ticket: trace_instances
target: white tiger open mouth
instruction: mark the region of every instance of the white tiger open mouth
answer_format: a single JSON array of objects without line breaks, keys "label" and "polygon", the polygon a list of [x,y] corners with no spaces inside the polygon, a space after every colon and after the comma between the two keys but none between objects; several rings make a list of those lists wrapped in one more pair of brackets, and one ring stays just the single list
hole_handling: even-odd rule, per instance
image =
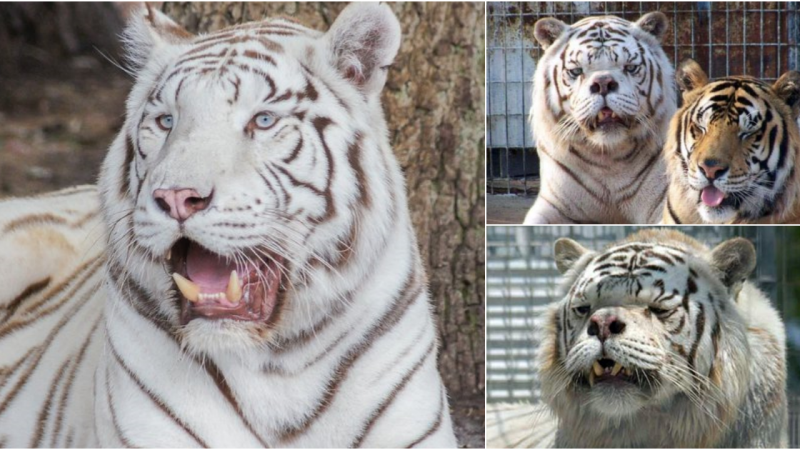
[{"label": "white tiger open mouth", "polygon": [[601,109],[596,116],[591,119],[590,127],[594,130],[611,128],[617,126],[628,127],[628,122],[610,108],[606,106]]},{"label": "white tiger open mouth", "polygon": [[587,379],[590,387],[594,387],[598,383],[609,383],[618,382],[639,384],[639,379],[635,373],[630,369],[622,366],[620,363],[608,358],[602,358],[593,362],[592,367],[587,375]]},{"label": "white tiger open mouth", "polygon": [[272,322],[279,309],[282,275],[280,269],[283,259],[276,255],[263,256],[254,259],[259,262],[245,261],[235,261],[212,252],[192,241],[184,238],[177,241],[168,254],[167,259],[173,271],[172,275],[175,286],[179,294],[181,306],[181,323],[185,325],[195,319],[230,319],[240,321]]}]

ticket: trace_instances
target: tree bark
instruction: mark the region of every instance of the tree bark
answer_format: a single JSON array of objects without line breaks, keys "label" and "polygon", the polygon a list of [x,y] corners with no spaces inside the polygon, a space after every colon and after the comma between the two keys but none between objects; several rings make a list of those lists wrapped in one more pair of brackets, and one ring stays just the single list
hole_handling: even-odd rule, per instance
[{"label": "tree bark", "polygon": [[[484,13],[484,3],[389,3],[402,25],[404,40],[389,75],[383,98],[393,148],[406,176],[412,217],[427,270],[441,337],[440,371],[452,398],[484,396],[484,158]],[[346,5],[342,3],[168,3],[163,6],[165,12],[192,32],[215,31],[226,26],[276,16],[289,16],[313,29],[326,30]]]}]

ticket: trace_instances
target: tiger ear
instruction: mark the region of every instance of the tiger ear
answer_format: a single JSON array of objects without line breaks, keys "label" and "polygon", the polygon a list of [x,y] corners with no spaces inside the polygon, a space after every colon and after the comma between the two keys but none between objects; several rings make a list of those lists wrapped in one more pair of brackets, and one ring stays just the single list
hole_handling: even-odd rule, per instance
[{"label": "tiger ear", "polygon": [[679,66],[675,73],[675,78],[679,88],[682,92],[685,100],[687,94],[692,91],[706,85],[709,79],[698,63],[691,59],[686,59]]},{"label": "tiger ear", "polygon": [[800,113],[800,72],[796,71],[789,71],[784,74],[777,80],[773,86],[773,90],[776,92],[777,96],[783,100],[791,109],[794,117],[797,118]]},{"label": "tiger ear", "polygon": [[754,246],[749,240],[742,238],[734,238],[717,245],[711,252],[712,265],[719,270],[722,275],[722,282],[726,287],[731,288],[745,281],[749,275],[753,272],[756,264],[756,254]]},{"label": "tiger ear", "polygon": [[645,14],[634,24],[644,31],[653,36],[654,36],[660,43],[668,27],[669,22],[665,14],[664,13],[657,11]]},{"label": "tiger ear", "polygon": [[557,19],[548,17],[537,21],[534,26],[534,35],[536,39],[540,44],[543,49],[547,49],[551,45],[563,34],[569,29],[569,26],[563,22]]},{"label": "tiger ear", "polygon": [[554,245],[554,257],[558,271],[563,274],[573,267],[576,262],[585,254],[590,251],[574,240],[567,238],[559,238]]},{"label": "tiger ear", "polygon": [[194,36],[163,13],[148,3],[144,6],[132,12],[128,25],[123,34],[122,39],[125,48],[128,61],[137,69],[145,65],[151,54],[159,47],[172,44],[179,44],[190,41]]},{"label": "tiger ear", "polygon": [[366,94],[373,94],[381,91],[385,82],[388,68],[392,63],[399,49],[401,41],[401,28],[398,20],[388,5],[371,3],[353,3],[346,7],[337,18],[325,36],[329,51],[339,73]]}]

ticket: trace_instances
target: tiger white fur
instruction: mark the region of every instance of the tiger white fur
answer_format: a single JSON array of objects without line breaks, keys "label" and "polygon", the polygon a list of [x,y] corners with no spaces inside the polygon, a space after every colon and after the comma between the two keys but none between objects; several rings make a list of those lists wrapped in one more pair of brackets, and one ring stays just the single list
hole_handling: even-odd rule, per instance
[{"label": "tiger white fur", "polygon": [[[446,393],[436,367],[437,337],[424,274],[408,212],[403,176],[390,147],[379,97],[387,70],[400,45],[400,25],[387,5],[357,4],[347,6],[326,34],[277,18],[238,26],[203,36],[194,37],[164,15],[149,8],[134,19],[125,36],[138,76],[127,103],[126,122],[110,149],[102,169],[99,187],[102,216],[107,235],[107,251],[94,260],[82,300],[64,295],[86,318],[66,323],[81,332],[47,327],[50,322],[13,330],[1,343],[0,400],[11,405],[0,413],[0,443],[10,446],[53,445],[135,447],[456,447]],[[73,353],[45,355],[45,360],[30,361],[25,355],[30,345],[7,352],[9,338],[21,343],[44,332]],[[52,404],[41,391],[65,392],[69,414],[52,415]],[[72,386],[65,384],[63,372],[74,366],[75,349],[84,352],[84,366]],[[49,210],[59,203],[30,199],[33,210]],[[20,391],[13,384],[29,367],[37,378],[27,377]],[[21,302],[24,307],[44,295],[37,291]],[[90,189],[73,195],[97,201]],[[0,205],[0,212],[15,211],[13,203]],[[42,425],[30,418],[36,413],[46,415]],[[77,284],[78,270],[65,277]],[[101,272],[106,284],[102,289],[97,278]],[[83,211],[96,211],[89,202]]]},{"label": "tiger white fur", "polygon": [[670,120],[676,108],[676,96],[672,81],[673,69],[659,43],[667,27],[667,17],[658,11],[643,16],[635,23],[611,16],[588,17],[570,26],[554,18],[543,18],[535,24],[534,35],[545,50],[538,63],[533,82],[533,98],[530,115],[540,162],[541,188],[536,200],[525,217],[524,224],[552,223],[659,223],[667,182],[664,163],[660,155]]},{"label": "tiger white fur", "polygon": [[[736,448],[785,447],[788,443],[786,388],[785,331],[779,315],[762,292],[746,280],[755,266],[755,250],[750,242],[739,237],[721,243],[712,250],[675,230],[645,230],[595,253],[566,238],[556,241],[554,253],[557,267],[564,275],[565,296],[549,308],[536,361],[544,401],[555,415],[557,425],[541,408],[530,405],[499,408],[488,413],[506,428],[487,430],[488,444],[508,442],[504,435],[516,433],[521,442],[577,448],[609,447]],[[517,415],[536,413],[513,423],[509,409]]]}]

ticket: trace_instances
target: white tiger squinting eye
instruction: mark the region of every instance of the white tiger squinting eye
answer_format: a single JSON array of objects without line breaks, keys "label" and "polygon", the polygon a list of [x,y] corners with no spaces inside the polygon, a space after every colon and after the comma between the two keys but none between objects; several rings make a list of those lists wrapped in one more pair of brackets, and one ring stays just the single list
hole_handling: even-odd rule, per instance
[{"label": "white tiger squinting eye", "polygon": [[157,117],[156,120],[157,125],[163,130],[168,130],[172,129],[174,120],[172,115],[165,114]]},{"label": "white tiger squinting eye", "polygon": [[638,65],[633,64],[629,64],[624,66],[624,70],[629,73],[634,73],[637,71],[638,67]]},{"label": "white tiger squinting eye", "polygon": [[581,316],[585,315],[586,314],[590,311],[590,306],[586,305],[582,306],[572,308],[575,313]]},{"label": "white tiger squinting eye", "polygon": [[568,71],[569,73],[572,77],[576,77],[580,76],[583,72],[582,68],[573,68],[575,69],[571,69]]},{"label": "white tiger squinting eye", "polygon": [[259,113],[252,119],[257,128],[262,129],[267,129],[271,127],[276,123],[276,119],[273,115],[266,113]]}]

